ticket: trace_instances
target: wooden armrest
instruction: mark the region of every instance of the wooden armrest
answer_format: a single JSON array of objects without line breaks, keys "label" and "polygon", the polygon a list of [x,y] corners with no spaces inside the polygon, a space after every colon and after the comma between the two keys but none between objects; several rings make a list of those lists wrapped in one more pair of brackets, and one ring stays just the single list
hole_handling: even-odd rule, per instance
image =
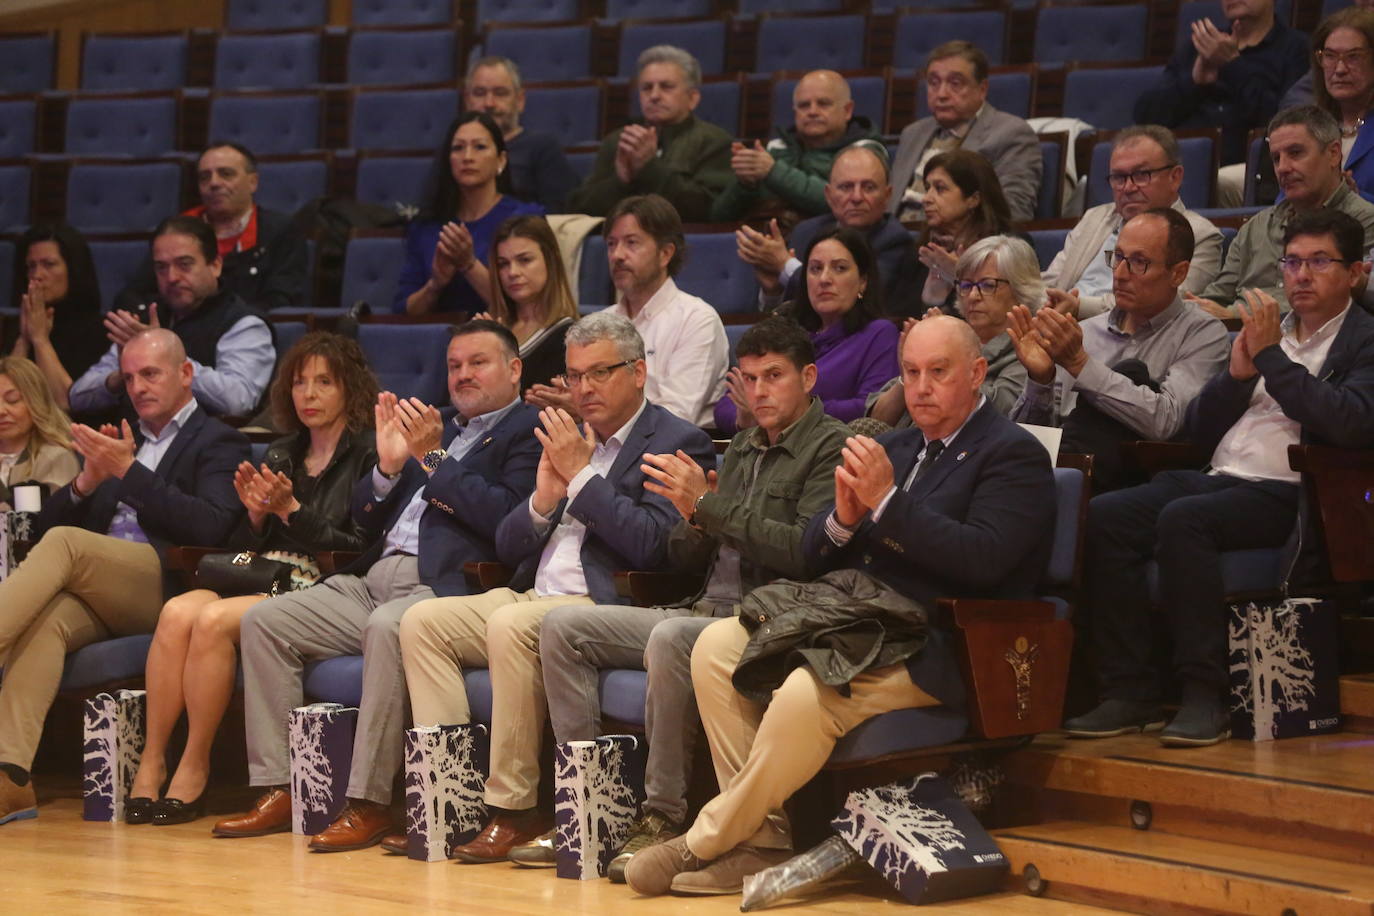
[{"label": "wooden armrest", "polygon": [[1304,474],[1304,485],[1310,501],[1318,511],[1332,580],[1342,583],[1374,581],[1374,550],[1369,549],[1374,540],[1374,450],[1356,450],[1317,446],[1294,445],[1289,447],[1289,465]]},{"label": "wooden armrest", "polygon": [[983,623],[1011,623],[1054,620],[1056,607],[1050,602],[1033,600],[949,599],[939,599],[939,606],[958,627],[964,628]]},{"label": "wooden armrest", "polygon": [[470,589],[475,592],[484,591],[503,586],[509,583],[515,571],[502,563],[481,561],[483,562],[471,562],[464,564],[464,574]]},{"label": "wooden armrest", "polygon": [[335,551],[320,551],[315,554],[315,558],[320,569],[322,575],[327,576],[332,575],[353,562],[362,554],[357,551],[337,550]]},{"label": "wooden armrest", "polygon": [[615,574],[617,594],[627,598],[636,606],[662,606],[680,601],[698,592],[703,584],[700,576],[691,574],[637,571],[622,571]]},{"label": "wooden armrest", "polygon": [[1195,469],[1203,467],[1207,462],[1208,456],[1202,453],[1193,443],[1152,441],[1143,440],[1122,443],[1123,458],[1150,474],[1165,470],[1178,469]]},{"label": "wooden armrest", "polygon": [[1365,470],[1371,472],[1371,483],[1374,483],[1374,450],[1343,449],[1325,446],[1299,444],[1288,446],[1289,465],[1292,469],[1300,472],[1317,474],[1331,470]]}]

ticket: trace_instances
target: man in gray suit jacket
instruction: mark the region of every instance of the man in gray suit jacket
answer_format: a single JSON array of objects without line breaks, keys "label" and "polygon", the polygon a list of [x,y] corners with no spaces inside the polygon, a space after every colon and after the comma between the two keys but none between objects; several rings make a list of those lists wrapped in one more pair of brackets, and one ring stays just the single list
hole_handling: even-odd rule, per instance
[{"label": "man in gray suit jacket", "polygon": [[989,64],[983,52],[970,42],[959,40],[940,44],[929,53],[926,69],[927,102],[932,115],[907,126],[902,132],[892,172],[892,192],[888,210],[904,222],[924,221],[922,165],[936,153],[960,147],[981,153],[992,163],[1003,189],[1014,220],[1019,222],[1033,219],[1042,176],[1042,159],[1037,136],[1024,119],[998,110],[987,102]]},{"label": "man in gray suit jacket", "polygon": [[1109,162],[1108,179],[1114,202],[1090,208],[1066,237],[1064,246],[1041,276],[1047,285],[1048,304],[1062,312],[1076,315],[1080,320],[1111,311],[1117,303],[1112,288],[1113,271],[1107,266],[1104,253],[1115,249],[1122,225],[1137,215],[1153,208],[1173,208],[1186,217],[1194,232],[1194,252],[1181,290],[1191,293],[1201,292],[1217,275],[1221,266],[1222,234],[1210,221],[1185,207],[1178,196],[1184,174],[1176,138],[1169,129],[1155,125],[1139,125],[1120,131],[1114,139]]}]

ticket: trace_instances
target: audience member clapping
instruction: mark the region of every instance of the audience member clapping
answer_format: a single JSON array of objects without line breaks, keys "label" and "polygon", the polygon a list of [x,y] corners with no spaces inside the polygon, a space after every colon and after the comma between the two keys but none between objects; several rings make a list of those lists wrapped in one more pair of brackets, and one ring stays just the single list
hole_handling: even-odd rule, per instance
[{"label": "audience member clapping", "polygon": [[23,357],[0,357],[0,509],[14,509],[13,488],[20,484],[40,484],[50,493],[69,483],[81,469],[72,448],[69,419],[53,397],[42,373],[34,363]]},{"label": "audience member clapping", "polygon": [[1340,127],[1343,168],[1365,199],[1374,199],[1374,9],[1352,7],[1340,11],[1323,21],[1314,33],[1312,41],[1314,102],[1336,118]]},{"label": "audience member clapping", "polygon": [[[952,308],[955,302],[956,263],[967,246],[980,239],[1011,231],[1011,217],[998,177],[988,160],[978,153],[960,149],[936,155],[927,162],[923,173],[926,189],[924,197],[925,227],[918,243],[919,263],[907,301],[900,308],[907,314],[920,314],[929,308]],[[910,300],[919,289],[919,302]]]}]

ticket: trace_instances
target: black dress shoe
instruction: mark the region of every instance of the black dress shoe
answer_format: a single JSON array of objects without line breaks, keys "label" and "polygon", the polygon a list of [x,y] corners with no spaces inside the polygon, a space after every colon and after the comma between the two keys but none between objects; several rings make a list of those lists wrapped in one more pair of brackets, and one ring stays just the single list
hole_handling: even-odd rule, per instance
[{"label": "black dress shoe", "polygon": [[150,797],[139,796],[126,799],[124,806],[124,821],[128,824],[145,824],[151,821],[158,802]]},{"label": "black dress shoe", "polygon": [[204,815],[204,790],[197,799],[190,802],[184,802],[178,799],[167,797],[158,802],[152,817],[152,823],[163,826],[168,825],[187,823],[198,819]]}]

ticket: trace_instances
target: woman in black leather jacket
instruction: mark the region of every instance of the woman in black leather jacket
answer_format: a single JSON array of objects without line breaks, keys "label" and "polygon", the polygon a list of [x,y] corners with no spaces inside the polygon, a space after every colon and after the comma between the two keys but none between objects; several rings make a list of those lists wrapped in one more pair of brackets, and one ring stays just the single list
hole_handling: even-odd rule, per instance
[{"label": "woman in black leather jacket", "polygon": [[[227,545],[235,550],[248,550],[291,567],[290,589],[308,587],[320,578],[314,554],[318,551],[363,549],[364,542],[350,515],[353,484],[376,463],[373,417],[378,385],[357,343],[329,332],[308,333],[283,357],[271,389],[271,405],[277,426],[294,431],[271,444],[260,468],[244,461],[234,480],[247,514]],[[180,824],[200,816],[212,742],[234,688],[239,623],[244,613],[266,595],[222,585],[222,593],[199,587],[169,600],[162,610],[146,665],[147,740],[125,811],[128,823]],[[166,773],[166,743],[184,707],[188,720],[186,747],[164,798],[158,798]]]}]

